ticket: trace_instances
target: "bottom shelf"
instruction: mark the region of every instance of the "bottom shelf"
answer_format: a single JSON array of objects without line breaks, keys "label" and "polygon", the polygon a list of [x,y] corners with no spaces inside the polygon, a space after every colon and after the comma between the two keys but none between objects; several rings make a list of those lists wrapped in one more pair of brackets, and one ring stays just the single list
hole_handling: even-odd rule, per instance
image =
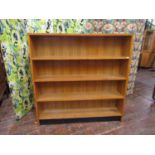
[{"label": "bottom shelf", "polygon": [[[52,103],[47,103],[47,106],[46,103],[41,103],[40,105],[39,116],[39,120],[56,119],[61,119],[82,118],[99,117],[107,117],[118,116],[122,116],[122,115],[117,106],[115,105],[117,104],[100,104],[96,105],[95,102],[93,106],[92,102],[90,105],[87,105],[87,103],[82,105],[83,104],[76,105],[78,104],[71,103],[73,107],[67,105],[67,104],[62,107],[61,109],[60,105],[58,108],[55,102],[53,106],[49,105]],[[87,102],[86,100],[85,102]]]}]

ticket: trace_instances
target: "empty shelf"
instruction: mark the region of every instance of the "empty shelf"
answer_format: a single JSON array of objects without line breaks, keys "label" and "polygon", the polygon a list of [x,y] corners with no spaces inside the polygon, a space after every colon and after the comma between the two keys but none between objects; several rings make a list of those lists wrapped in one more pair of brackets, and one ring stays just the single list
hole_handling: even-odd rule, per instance
[{"label": "empty shelf", "polygon": [[71,56],[50,56],[46,57],[42,56],[38,57],[40,56],[35,56],[37,57],[32,57],[32,60],[37,60],[35,61],[39,60],[37,61],[42,60],[118,60],[127,59],[128,61],[129,57],[127,56],[115,56],[117,57],[113,56],[108,56],[110,57],[102,56],[73,56],[75,57]]},{"label": "empty shelf", "polygon": [[38,95],[37,100],[36,98],[37,102],[41,102],[56,101],[71,101],[88,100],[95,100],[112,99],[122,99],[125,97],[122,95],[118,92],[105,92],[107,93],[103,92],[88,92],[88,93],[86,92],[68,93],[65,92],[63,93],[46,94],[46,92],[43,93]]},{"label": "empty shelf", "polygon": [[63,75],[59,76],[61,75],[51,76],[45,76],[44,75],[36,77],[34,81],[37,82],[50,82],[65,81],[91,81],[106,80],[104,81],[109,80],[126,80],[126,77],[120,76],[104,75]]},{"label": "empty shelf", "polygon": [[83,109],[82,108],[76,109],[64,109],[60,110],[59,108],[59,110],[51,109],[42,109],[39,114],[39,118],[40,120],[49,119],[59,119],[76,118],[83,118],[87,117],[85,118],[92,117],[107,117],[118,116],[122,116],[121,112],[119,111],[117,107],[103,107],[97,108],[93,107],[95,108],[91,108]]}]

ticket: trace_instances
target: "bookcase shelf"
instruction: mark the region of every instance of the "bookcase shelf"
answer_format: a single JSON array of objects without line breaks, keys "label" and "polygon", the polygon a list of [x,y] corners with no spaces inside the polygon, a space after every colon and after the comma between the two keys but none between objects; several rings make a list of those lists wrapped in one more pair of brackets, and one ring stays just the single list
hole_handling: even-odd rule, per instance
[{"label": "bookcase shelf", "polygon": [[[121,100],[110,100],[84,101],[80,100],[82,101],[70,101],[64,102],[66,101],[60,102],[45,102],[39,104],[39,119],[43,120],[44,119],[59,119],[74,118],[93,117],[103,117],[116,116],[120,116],[122,115],[118,105],[123,101]],[[65,108],[64,106],[65,104]]]},{"label": "bookcase shelf", "polygon": [[104,108],[100,107],[98,108],[94,108],[86,109],[80,108],[82,109],[73,109],[75,110],[70,109],[66,110],[68,111],[60,110],[46,109],[41,111],[39,115],[39,119],[41,120],[48,119],[61,119],[72,118],[76,118],[93,117],[102,117],[121,116],[121,111],[120,113],[117,107],[113,107],[109,108],[110,107]]},{"label": "bookcase shelf", "polygon": [[54,57],[48,56],[49,57],[44,56],[40,56],[32,57],[32,60],[38,61],[41,60],[127,60],[130,58],[126,56],[119,56],[115,57],[111,56],[105,56],[107,57],[100,55],[102,56],[62,56],[64,57],[60,56],[52,56]]},{"label": "bookcase shelf", "polygon": [[68,94],[66,93],[62,94],[64,93],[51,94],[53,95],[49,94],[42,94],[39,96],[38,97],[36,100],[38,101],[36,102],[41,102],[56,101],[73,101],[77,100],[75,101],[82,100],[97,100],[104,99],[102,100],[109,99],[122,99],[124,98],[123,95],[122,95],[118,92],[101,93],[95,93],[92,92],[84,94],[80,93],[82,94],[76,93],[68,93]]},{"label": "bookcase shelf", "polygon": [[62,75],[52,76],[38,76],[35,80],[34,82],[56,82],[61,81],[59,82],[64,81],[105,81],[112,80],[110,81],[117,80],[126,80],[126,77],[124,77],[120,75],[113,76],[111,75],[112,76],[108,75],[86,75],[82,74],[84,75],[68,75],[60,76]]},{"label": "bookcase shelf", "polygon": [[47,83],[38,83],[36,84],[37,92],[37,96],[36,100],[37,102],[46,101],[66,101],[85,100],[89,100],[108,99],[122,99],[123,97],[122,91],[120,88],[121,85],[122,89],[125,83],[124,81],[110,81],[105,83],[104,81],[93,81],[95,82],[89,81],[79,81],[73,82],[75,81],[70,81],[68,82],[54,82],[56,83],[51,82]]},{"label": "bookcase shelf", "polygon": [[96,117],[100,117],[123,116],[124,110],[124,104],[127,86],[132,46],[132,35],[124,34],[39,34],[32,34],[27,35],[29,36],[29,47],[33,82],[35,98],[35,102],[36,116],[37,120],[77,118]]}]

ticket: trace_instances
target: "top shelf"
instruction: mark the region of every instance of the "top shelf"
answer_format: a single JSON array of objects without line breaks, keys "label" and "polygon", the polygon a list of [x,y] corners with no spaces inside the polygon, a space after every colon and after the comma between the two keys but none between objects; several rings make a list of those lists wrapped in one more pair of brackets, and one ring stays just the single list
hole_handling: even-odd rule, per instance
[{"label": "top shelf", "polygon": [[75,33],[73,34],[69,33],[71,34],[67,33],[29,33],[27,34],[31,37],[41,37],[45,36],[45,37],[49,36],[47,37],[58,36],[73,37],[132,37],[132,36],[131,34],[123,33],[106,34],[100,34],[96,33],[88,34],[75,34]]},{"label": "top shelf", "polygon": [[37,60],[35,61],[44,60],[127,60],[130,58],[126,56],[111,57],[113,56],[110,57],[109,55],[109,57],[101,56],[90,56],[92,57],[88,56],[90,57],[86,56],[71,56],[73,57],[69,56],[53,56],[53,57],[51,56],[49,57],[32,57],[32,60]]},{"label": "top shelf", "polygon": [[29,38],[31,58],[34,60],[106,60],[129,59],[130,55],[131,49],[129,45],[131,44],[131,36],[126,34],[113,35],[93,34],[92,35],[88,34],[76,34],[78,35],[72,34],[46,34],[40,35],[36,34],[32,34],[28,36],[30,37]]}]

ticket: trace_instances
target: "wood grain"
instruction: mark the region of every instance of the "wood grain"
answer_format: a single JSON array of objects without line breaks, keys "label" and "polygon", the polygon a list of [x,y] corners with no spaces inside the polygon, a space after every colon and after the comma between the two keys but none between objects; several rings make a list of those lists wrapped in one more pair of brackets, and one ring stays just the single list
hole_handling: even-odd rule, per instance
[{"label": "wood grain", "polygon": [[100,117],[117,116],[121,116],[121,114],[119,110],[116,105],[117,102],[119,104],[120,101],[118,100],[112,101],[114,100],[109,100],[101,101],[103,100],[99,100],[97,101],[82,101],[64,102],[52,102],[40,103],[39,105],[40,113],[39,118],[42,119],[59,119],[70,118],[74,118],[93,117]]},{"label": "wood grain", "polygon": [[94,117],[122,116],[124,112],[124,104],[126,93],[130,65],[130,61],[132,49],[132,35],[124,34],[45,34],[40,33],[36,34],[29,34],[29,41],[31,65],[32,75],[34,88],[36,111],[36,116],[37,120],[44,119],[53,119]]}]

